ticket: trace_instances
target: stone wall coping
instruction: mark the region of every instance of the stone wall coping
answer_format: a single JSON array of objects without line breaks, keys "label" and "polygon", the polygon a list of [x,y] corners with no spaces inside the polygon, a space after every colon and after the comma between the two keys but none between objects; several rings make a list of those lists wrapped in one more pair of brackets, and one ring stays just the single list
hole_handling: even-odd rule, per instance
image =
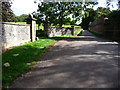
[{"label": "stone wall coping", "polygon": [[2,24],[6,24],[13,25],[24,26],[31,26],[29,24],[25,24],[13,23],[6,22],[2,22]]},{"label": "stone wall coping", "polygon": [[58,29],[67,28],[73,28],[71,27],[52,27],[52,26],[49,28],[60,28]]}]

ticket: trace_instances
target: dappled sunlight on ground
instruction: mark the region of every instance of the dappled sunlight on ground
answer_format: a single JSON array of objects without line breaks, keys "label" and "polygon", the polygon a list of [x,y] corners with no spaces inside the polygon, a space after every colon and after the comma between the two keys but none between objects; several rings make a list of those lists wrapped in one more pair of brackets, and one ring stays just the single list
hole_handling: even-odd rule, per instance
[{"label": "dappled sunlight on ground", "polygon": [[22,87],[31,88],[29,87],[35,88],[39,88],[37,87],[44,88],[91,88],[117,88],[118,86],[118,60],[119,58],[118,53],[118,48],[119,44],[116,42],[111,41],[92,36],[92,35],[87,32],[84,31],[83,36],[68,38],[61,40],[54,45],[40,60],[40,62],[39,62],[34,65],[34,69],[27,73],[24,77],[20,77],[15,83],[12,87]]}]

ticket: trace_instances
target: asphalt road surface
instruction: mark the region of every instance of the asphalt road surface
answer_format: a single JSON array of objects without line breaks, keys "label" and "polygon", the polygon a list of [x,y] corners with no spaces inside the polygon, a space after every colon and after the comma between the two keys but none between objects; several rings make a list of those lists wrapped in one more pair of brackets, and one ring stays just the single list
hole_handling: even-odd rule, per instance
[{"label": "asphalt road surface", "polygon": [[118,69],[119,61],[118,63],[119,57],[119,44],[120,43],[109,40],[96,37],[87,31],[84,31],[82,36],[68,38],[58,41],[40,60],[40,61],[35,64],[33,69],[26,74],[22,77],[19,77],[13,84],[10,88],[118,88],[119,84],[119,76]]}]

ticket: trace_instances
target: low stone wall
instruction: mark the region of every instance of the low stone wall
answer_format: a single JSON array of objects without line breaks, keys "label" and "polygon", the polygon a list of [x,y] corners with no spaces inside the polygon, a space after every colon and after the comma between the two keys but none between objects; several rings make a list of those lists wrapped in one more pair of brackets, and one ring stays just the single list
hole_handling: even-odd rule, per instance
[{"label": "low stone wall", "polygon": [[74,27],[49,27],[48,33],[48,37],[60,36],[67,35],[74,35]]},{"label": "low stone wall", "polygon": [[102,16],[100,17],[96,20],[93,22],[92,23],[89,28],[90,30],[95,32],[102,33],[103,33],[104,29],[104,27],[105,19],[104,21],[105,16]]},{"label": "low stone wall", "polygon": [[2,23],[2,32],[0,36],[3,38],[0,38],[0,41],[2,41],[2,43],[0,43],[2,46],[2,50],[3,50],[10,47],[17,46],[25,43],[29,43],[27,42],[31,41],[30,38],[30,25],[26,24],[22,24],[10,23]]},{"label": "low stone wall", "polygon": [[79,30],[82,28],[80,27],[74,27],[74,31]]},{"label": "low stone wall", "polygon": [[105,21],[104,28],[104,35],[113,37],[118,38],[120,37],[120,18],[118,21],[118,18],[114,17],[113,19],[109,19]]},{"label": "low stone wall", "polygon": [[115,17],[112,19],[108,19],[107,17],[103,16],[100,17],[91,24],[89,28],[91,31],[97,32],[102,34],[106,36],[117,38],[119,38],[120,34],[120,20],[117,20],[119,19]]}]

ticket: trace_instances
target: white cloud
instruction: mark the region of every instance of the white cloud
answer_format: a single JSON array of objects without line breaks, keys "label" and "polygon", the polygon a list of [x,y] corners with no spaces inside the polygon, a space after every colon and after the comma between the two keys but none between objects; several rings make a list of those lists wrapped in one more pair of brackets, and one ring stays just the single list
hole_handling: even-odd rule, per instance
[{"label": "white cloud", "polygon": [[37,10],[38,7],[37,4],[34,3],[34,0],[14,0],[11,8],[14,12],[16,15],[27,14],[32,13],[32,12]]},{"label": "white cloud", "polygon": [[99,7],[106,7],[106,0],[98,0],[98,5],[95,5],[93,9],[95,9],[95,10]]},{"label": "white cloud", "polygon": [[[106,1],[110,1],[109,0],[98,0],[98,5],[94,6],[93,10],[94,8],[95,10],[99,7],[106,7]],[[112,4],[108,7],[110,7],[110,10],[114,10],[118,9],[117,2],[118,4],[118,0],[110,0],[111,2],[110,3]],[[114,7],[112,7],[113,4]]]},{"label": "white cloud", "polygon": [[115,10],[118,9],[117,3],[118,5],[118,0],[113,0],[111,3],[113,6],[114,7],[110,6],[111,10]]}]

